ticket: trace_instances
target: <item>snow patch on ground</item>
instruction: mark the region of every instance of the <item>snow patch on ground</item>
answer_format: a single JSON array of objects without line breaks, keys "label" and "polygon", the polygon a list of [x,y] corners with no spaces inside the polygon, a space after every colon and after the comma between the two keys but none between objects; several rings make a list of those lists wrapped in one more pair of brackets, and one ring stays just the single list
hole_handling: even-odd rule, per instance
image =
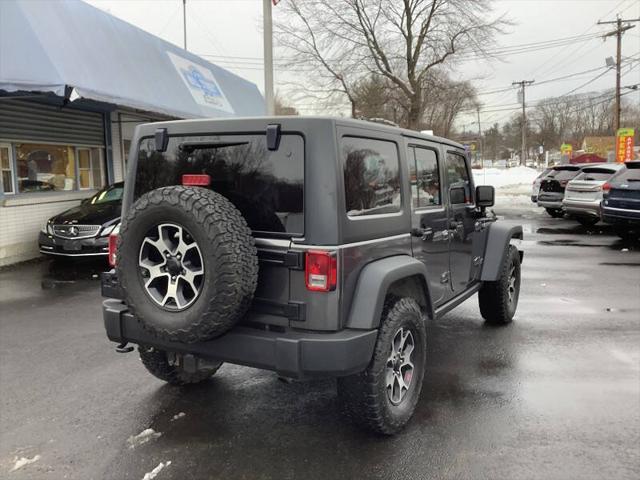
[{"label": "snow patch on ground", "polygon": [[511,168],[496,168],[474,169],[473,172],[475,185],[493,185],[496,191],[496,206],[512,205],[525,206],[534,206],[531,202],[530,198],[532,191],[532,186],[533,182],[540,172],[533,168],[519,166]]},{"label": "snow patch on ground", "polygon": [[166,463],[162,462],[159,463],[154,469],[149,472],[145,473],[145,474],[142,480],[153,480],[160,472],[163,469],[171,464],[171,461],[167,461]]},{"label": "snow patch on ground", "polygon": [[33,463],[39,460],[42,457],[38,454],[31,458],[25,457],[14,457],[14,462],[15,462],[13,467],[11,470],[11,472],[15,471],[25,466],[26,465]]},{"label": "snow patch on ground", "polygon": [[129,437],[127,441],[130,449],[133,449],[148,442],[161,436],[162,434],[161,432],[157,432],[151,428],[147,428],[137,435]]},{"label": "snow patch on ground", "polygon": [[183,412],[179,412],[179,413],[173,416],[171,420],[171,421],[175,421],[186,416],[187,415]]}]

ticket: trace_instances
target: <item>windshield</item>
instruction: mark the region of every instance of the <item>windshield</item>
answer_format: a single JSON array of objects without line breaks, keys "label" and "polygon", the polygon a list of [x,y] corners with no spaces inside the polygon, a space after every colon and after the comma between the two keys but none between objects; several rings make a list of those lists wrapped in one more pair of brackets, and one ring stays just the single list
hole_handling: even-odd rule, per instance
[{"label": "windshield", "polygon": [[121,202],[124,189],[124,183],[116,183],[105,188],[96,193],[94,196],[89,199],[87,203],[92,205],[101,204],[112,202]]}]

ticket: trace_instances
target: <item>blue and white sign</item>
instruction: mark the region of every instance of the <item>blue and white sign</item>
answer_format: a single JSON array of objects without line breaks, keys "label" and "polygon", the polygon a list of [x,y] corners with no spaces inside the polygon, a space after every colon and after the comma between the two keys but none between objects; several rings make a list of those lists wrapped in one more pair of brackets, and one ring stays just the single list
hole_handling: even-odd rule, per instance
[{"label": "blue and white sign", "polygon": [[210,69],[178,56],[169,52],[167,52],[174,66],[196,102],[201,105],[214,108],[231,114],[235,113],[229,102],[220,87]]}]

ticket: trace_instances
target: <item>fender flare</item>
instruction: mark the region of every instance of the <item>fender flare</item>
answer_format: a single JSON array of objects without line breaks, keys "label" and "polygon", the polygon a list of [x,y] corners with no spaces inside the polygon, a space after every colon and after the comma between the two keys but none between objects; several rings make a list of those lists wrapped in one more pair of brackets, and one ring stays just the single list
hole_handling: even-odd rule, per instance
[{"label": "fender flare", "polygon": [[[429,311],[433,308],[428,288],[427,269],[423,262],[406,255],[398,255],[374,261],[363,268],[358,279],[346,327],[356,329],[369,329],[378,328],[380,321],[386,295],[389,288],[393,283],[404,278],[418,276],[423,282],[424,291]],[[433,312],[427,312],[432,316]]]},{"label": "fender flare", "polygon": [[[496,281],[499,276],[500,270],[506,256],[511,239],[523,239],[523,230],[521,225],[508,225],[492,223],[489,227],[485,249],[485,252],[480,279],[483,281]],[[523,253],[520,250],[520,255],[522,260]]]}]

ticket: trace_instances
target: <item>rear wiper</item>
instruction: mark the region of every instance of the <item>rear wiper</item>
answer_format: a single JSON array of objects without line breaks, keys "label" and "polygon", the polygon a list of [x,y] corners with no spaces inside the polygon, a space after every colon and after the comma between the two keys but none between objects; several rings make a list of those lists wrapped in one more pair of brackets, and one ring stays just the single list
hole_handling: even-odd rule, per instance
[{"label": "rear wiper", "polygon": [[179,149],[187,153],[191,153],[196,150],[205,149],[210,149],[230,147],[237,146],[247,145],[250,143],[247,141],[233,142],[216,142],[205,141],[201,142],[184,142],[179,145]]},{"label": "rear wiper", "polygon": [[629,182],[635,182],[640,181],[640,178],[630,178],[626,180]]}]

